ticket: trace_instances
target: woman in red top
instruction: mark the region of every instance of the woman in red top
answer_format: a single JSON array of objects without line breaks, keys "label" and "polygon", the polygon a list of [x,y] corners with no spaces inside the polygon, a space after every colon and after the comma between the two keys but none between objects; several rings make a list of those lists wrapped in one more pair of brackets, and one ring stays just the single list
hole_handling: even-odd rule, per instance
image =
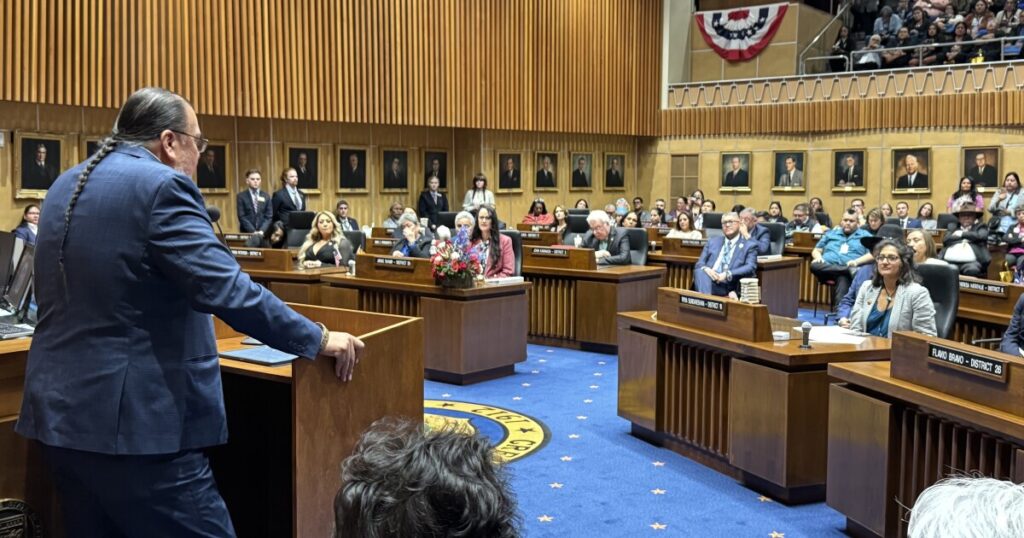
[{"label": "woman in red top", "polygon": [[544,199],[538,199],[533,202],[531,210],[523,219],[524,224],[551,226],[554,222],[554,217],[548,213]]},{"label": "woman in red top", "polygon": [[499,220],[494,209],[488,206],[480,206],[471,238],[472,246],[480,253],[481,265],[485,267],[484,274],[485,278],[492,278],[513,276],[514,270],[514,255],[511,238],[500,234],[494,226]]}]

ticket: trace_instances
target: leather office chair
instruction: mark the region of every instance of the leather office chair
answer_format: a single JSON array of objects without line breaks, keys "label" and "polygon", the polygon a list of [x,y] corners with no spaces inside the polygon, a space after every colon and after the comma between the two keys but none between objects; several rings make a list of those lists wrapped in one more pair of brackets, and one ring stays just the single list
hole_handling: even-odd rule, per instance
[{"label": "leather office chair", "polygon": [[941,213],[937,215],[937,230],[947,230],[950,224],[959,225],[959,219],[954,215],[947,213]]},{"label": "leather office chair", "polygon": [[897,225],[898,227],[900,224],[900,219],[897,217],[889,217],[885,219],[885,224]]},{"label": "leather office chair", "polygon": [[360,230],[352,230],[348,231],[343,231],[344,235],[352,245],[354,250],[357,251],[361,250],[365,252],[365,235]]},{"label": "leather office chair", "polygon": [[920,264],[916,268],[922,279],[921,283],[928,291],[935,308],[935,319],[937,334],[940,338],[948,338],[952,331],[959,304],[959,274],[956,266],[933,264]]},{"label": "leather office chair", "polygon": [[815,220],[822,226],[828,228],[832,228],[832,221],[828,213],[822,212],[815,212]]},{"label": "leather office chair", "polygon": [[702,221],[703,219],[703,230],[706,238],[709,239],[715,237],[719,237],[724,235],[721,224],[722,213],[713,212],[703,214]]},{"label": "leather office chair", "polygon": [[286,231],[286,246],[290,248],[301,246],[312,228],[313,224],[314,212],[304,211],[297,211],[289,213]]},{"label": "leather office chair", "polygon": [[625,228],[630,247],[630,259],[632,265],[646,265],[649,246],[647,229],[643,228]]},{"label": "leather office chair", "polygon": [[575,237],[583,237],[590,229],[586,219],[588,215],[583,215],[567,214],[567,226],[562,238],[562,242],[567,245],[573,245]]},{"label": "leather office chair", "polygon": [[511,239],[515,259],[514,264],[514,271],[513,276],[521,276],[522,260],[523,259],[522,242],[521,233],[517,230],[506,229],[500,231],[501,234],[507,236]]},{"label": "leather office chair", "polygon": [[586,216],[590,213],[590,209],[573,208],[567,210],[567,215],[581,215]]},{"label": "leather office chair", "polygon": [[770,233],[770,255],[782,255],[785,245],[786,225],[781,223],[765,223],[760,225],[766,226]]},{"label": "leather office chair", "polygon": [[437,226],[445,226],[452,230],[454,237],[455,225],[455,218],[458,212],[439,212]]}]

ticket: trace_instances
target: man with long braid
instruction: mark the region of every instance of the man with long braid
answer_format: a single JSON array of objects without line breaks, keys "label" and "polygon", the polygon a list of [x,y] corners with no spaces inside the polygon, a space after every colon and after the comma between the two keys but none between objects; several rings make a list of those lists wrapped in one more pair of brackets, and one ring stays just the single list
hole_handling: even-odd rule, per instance
[{"label": "man with long braid", "polygon": [[[312,359],[319,355],[334,356],[336,375],[347,382],[361,353],[362,342],[347,333],[333,332],[300,316],[241,271],[230,252],[215,238],[199,192],[191,178],[206,144],[191,105],[180,96],[157,87],[136,91],[122,106],[112,132],[91,159],[62,174],[48,192],[39,226],[35,272],[39,320],[28,359],[23,401],[16,431],[40,442],[55,479],[68,533],[77,537],[124,536],[234,536],[234,529],[202,448],[227,442],[227,430],[219,365],[210,314],[280,350]],[[95,237],[104,237],[102,248],[97,248]]]}]

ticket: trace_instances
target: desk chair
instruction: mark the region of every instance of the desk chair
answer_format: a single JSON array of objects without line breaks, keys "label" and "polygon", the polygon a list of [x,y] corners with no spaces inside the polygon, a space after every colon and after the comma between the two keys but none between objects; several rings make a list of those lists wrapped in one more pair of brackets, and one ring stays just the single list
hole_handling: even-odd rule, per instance
[{"label": "desk chair", "polygon": [[763,225],[770,231],[770,255],[782,255],[785,245],[785,241],[786,225],[781,223],[764,223]]},{"label": "desk chair", "polygon": [[832,222],[830,217],[828,213],[822,212],[815,212],[815,219],[822,227],[832,228]]},{"label": "desk chair", "polygon": [[949,338],[953,328],[959,305],[959,274],[955,265],[922,264],[915,267],[922,279],[921,283],[928,291],[935,308],[935,319],[937,334],[940,338]]},{"label": "desk chair", "polygon": [[298,247],[303,244],[313,225],[314,212],[304,211],[296,211],[289,214],[286,229],[286,243],[287,247]]},{"label": "desk chair", "polygon": [[885,219],[885,224],[897,225],[898,227],[900,224],[900,219],[897,217],[889,217]]},{"label": "desk chair", "polygon": [[722,213],[714,212],[703,214],[703,230],[707,239],[715,237],[723,236],[721,221]]},{"label": "desk chair", "polygon": [[947,230],[951,224],[955,225],[959,225],[959,219],[954,215],[947,213],[941,213],[937,215],[937,230]]},{"label": "desk chair", "polygon": [[567,210],[567,215],[581,215],[586,216],[590,213],[590,209],[573,208]]},{"label": "desk chair", "polygon": [[588,215],[581,215],[569,214],[567,217],[567,226],[563,236],[562,241],[567,245],[574,245],[574,238],[578,236],[581,237],[590,231],[589,225],[586,219]]},{"label": "desk chair", "polygon": [[626,228],[626,233],[630,246],[630,259],[632,265],[646,265],[647,257],[649,248],[647,228]]},{"label": "desk chair", "polygon": [[352,245],[354,250],[357,251],[361,250],[365,252],[365,235],[360,230],[352,230],[348,231],[343,231],[344,235]]},{"label": "desk chair", "polygon": [[442,225],[447,227],[453,231],[453,237],[455,230],[455,218],[458,212],[439,212],[437,225],[442,227]]},{"label": "desk chair", "polygon": [[522,261],[523,257],[522,250],[522,240],[520,232],[518,230],[506,229],[500,231],[501,234],[510,238],[512,242],[512,247],[514,254],[514,271],[513,276],[521,276]]}]

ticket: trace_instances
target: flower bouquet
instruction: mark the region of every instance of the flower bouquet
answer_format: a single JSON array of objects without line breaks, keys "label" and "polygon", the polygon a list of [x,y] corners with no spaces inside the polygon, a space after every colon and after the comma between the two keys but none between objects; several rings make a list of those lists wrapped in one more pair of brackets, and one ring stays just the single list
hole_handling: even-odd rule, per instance
[{"label": "flower bouquet", "polygon": [[440,227],[438,233],[439,239],[434,240],[430,249],[433,277],[438,284],[445,287],[460,288],[472,288],[475,277],[482,272],[480,258],[475,249],[471,248],[467,229],[460,229],[454,238],[450,238],[450,234],[443,234]]}]

